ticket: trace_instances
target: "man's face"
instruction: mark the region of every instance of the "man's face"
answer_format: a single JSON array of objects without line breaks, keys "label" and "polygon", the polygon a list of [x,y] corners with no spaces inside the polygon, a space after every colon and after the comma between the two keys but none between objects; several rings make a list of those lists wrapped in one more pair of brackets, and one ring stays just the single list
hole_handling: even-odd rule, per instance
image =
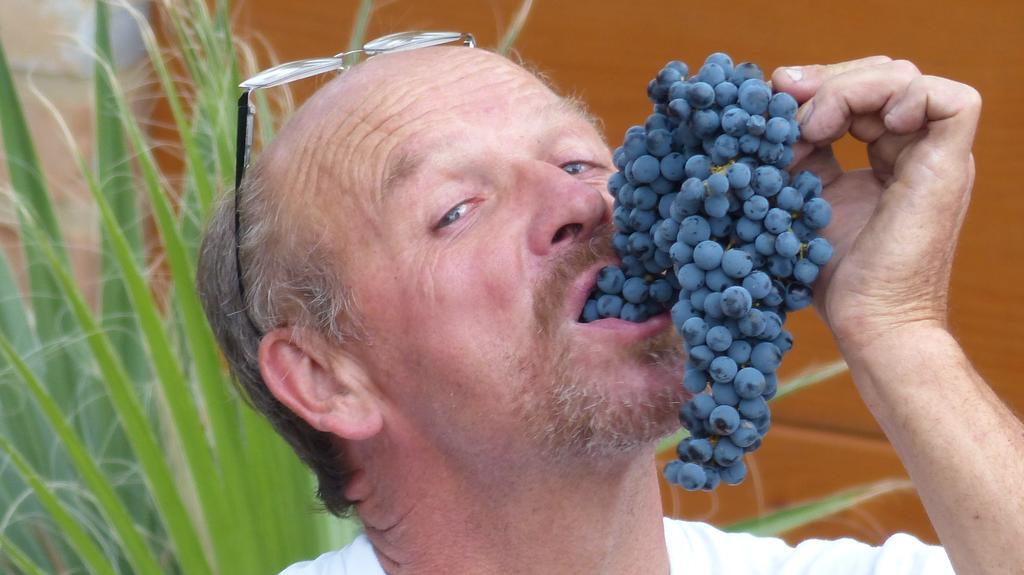
[{"label": "man's face", "polygon": [[478,50],[450,48],[374,58],[346,79],[360,103],[346,105],[340,133],[345,141],[330,145],[345,196],[334,205],[331,235],[341,242],[345,275],[359,305],[369,337],[362,354],[391,411],[384,416],[394,432],[418,437],[449,455],[522,452],[555,457],[609,455],[643,446],[676,429],[683,356],[667,313],[639,325],[612,319],[583,325],[577,321],[600,267],[618,260],[611,245],[611,200],[604,185],[612,169],[609,151],[594,127],[571,106],[527,72],[505,60]]}]

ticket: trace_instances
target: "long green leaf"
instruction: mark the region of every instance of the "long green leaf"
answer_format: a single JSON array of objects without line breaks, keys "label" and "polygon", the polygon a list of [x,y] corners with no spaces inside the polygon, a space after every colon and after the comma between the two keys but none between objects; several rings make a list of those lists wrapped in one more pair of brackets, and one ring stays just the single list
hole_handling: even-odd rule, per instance
[{"label": "long green leaf", "polygon": [[513,20],[500,41],[497,51],[500,54],[507,55],[517,40],[522,30],[525,26],[527,19],[532,9],[533,0],[523,0],[520,5]]},{"label": "long green leaf", "polygon": [[[5,369],[0,375],[0,433],[16,439],[28,459],[33,465],[42,466],[49,458],[49,438],[39,414],[30,404],[18,409],[14,406],[22,405],[21,391],[14,383],[9,373]],[[43,370],[38,352],[40,347],[25,311],[24,302],[4,251],[0,249],[0,332],[8,337],[21,357],[28,358],[34,369]],[[0,368],[7,362],[0,361]]]},{"label": "long green leaf", "polygon": [[[372,15],[374,4],[373,0],[360,0],[350,33],[346,51],[351,52],[358,50],[365,44],[368,25]],[[357,63],[362,54],[356,53],[346,57],[350,60],[344,64],[350,66]]]},{"label": "long green leaf", "polygon": [[47,575],[45,571],[39,566],[23,551],[12,541],[0,532],[0,559],[7,558],[26,575]]},{"label": "long green leaf", "polygon": [[104,332],[100,328],[77,285],[64,265],[46,243],[40,238],[40,243],[57,277],[59,284],[99,368],[106,393],[114,405],[123,428],[129,439],[144,476],[178,554],[179,559],[186,572],[201,574],[212,572],[207,558],[186,510],[170,469],[155,434],[124,369]]},{"label": "long green leaf", "polygon": [[33,490],[42,505],[55,521],[72,547],[89,567],[92,573],[112,575],[116,573],[97,545],[67,510],[63,506],[56,496],[45,484],[43,480],[18,451],[4,437],[0,436],[0,450],[5,451],[20,473]]},{"label": "long green leaf", "polygon": [[772,401],[776,401],[800,390],[828,380],[842,373],[848,371],[848,367],[844,360],[840,359],[824,365],[810,368],[807,372],[779,386],[778,391]]},{"label": "long green leaf", "polygon": [[750,533],[761,536],[773,536],[795,528],[800,527],[829,516],[854,507],[870,499],[889,493],[912,488],[912,484],[906,480],[889,479],[848,489],[813,501],[799,503],[780,509],[762,517],[741,521],[725,527],[725,531]]},{"label": "long green leaf", "polygon": [[[94,79],[97,172],[104,192],[122,233],[128,241],[134,258],[142,262],[143,243],[132,178],[122,126],[115,101],[110,94],[112,87],[97,63]],[[101,229],[101,296],[102,324],[107,331],[133,381],[142,382],[148,377],[147,365],[139,343],[138,325],[131,313],[126,290],[110,250],[108,233]],[[95,40],[97,57],[104,62],[113,63],[113,56],[109,25],[109,8],[106,1],[98,0],[95,7]]]},{"label": "long green leaf", "polygon": [[0,335],[0,351],[20,376],[60,440],[63,447],[70,456],[79,474],[95,496],[99,507],[109,521],[125,552],[127,558],[138,574],[161,574],[162,569],[149,548],[136,530],[131,516],[86,448],[69,424],[53,396],[49,394],[42,383],[21,358],[5,336]]}]

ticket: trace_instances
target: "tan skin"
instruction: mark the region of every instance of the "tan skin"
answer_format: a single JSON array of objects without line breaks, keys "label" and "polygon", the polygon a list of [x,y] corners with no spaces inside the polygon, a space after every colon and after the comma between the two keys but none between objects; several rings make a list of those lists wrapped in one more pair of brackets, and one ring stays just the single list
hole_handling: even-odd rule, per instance
[{"label": "tan skin", "polygon": [[[559,256],[609,220],[610,198],[602,190],[611,168],[608,150],[597,132],[525,71],[483,51],[443,48],[378,57],[318,92],[265,154],[272,183],[290,194],[281,214],[334,248],[360,305],[368,338],[337,348],[309,332],[283,328],[267,333],[260,348],[261,370],[274,395],[313,426],[338,436],[357,475],[347,490],[387,573],[668,573],[652,442],[611,454],[547,457],[513,405],[544,387],[553,372],[530,316],[538,285],[559,261]],[[945,329],[946,293],[951,256],[973,178],[970,148],[980,106],[976,91],[947,80],[923,77],[908,65],[876,59],[805,69],[799,83],[782,70],[772,77],[776,87],[815,103],[798,158],[825,178],[837,222],[825,230],[837,253],[817,285],[819,311],[834,331],[863,396],[902,458],[959,573],[995,573],[1024,561],[1018,546],[1007,544],[1021,535],[1024,448],[1020,423],[994,398]],[[603,330],[574,323],[577,311],[567,302],[555,327],[557,355],[567,355],[586,382],[615,403],[643,404],[645,398],[677,387],[679,370],[637,361],[620,350],[651,331]],[[843,173],[826,147],[849,128],[869,144],[874,171]],[[972,408],[969,430],[959,408],[943,400],[952,396]],[[423,162],[404,162],[405,151],[421,155]],[[373,199],[387,186],[390,200]]]}]

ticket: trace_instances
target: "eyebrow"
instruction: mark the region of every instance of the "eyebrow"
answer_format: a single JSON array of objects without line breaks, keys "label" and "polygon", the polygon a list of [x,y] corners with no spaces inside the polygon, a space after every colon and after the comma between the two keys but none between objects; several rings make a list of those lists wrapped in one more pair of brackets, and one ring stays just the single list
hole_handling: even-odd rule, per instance
[{"label": "eyebrow", "polygon": [[[404,149],[399,152],[396,160],[390,162],[382,182],[381,191],[378,197],[378,205],[384,205],[394,194],[397,189],[407,180],[412,178],[424,164],[425,158],[421,150]],[[604,142],[603,130],[600,121],[589,112],[582,100],[574,96],[564,96],[538,110],[540,116],[550,116],[567,113],[591,126]]]},{"label": "eyebrow", "polygon": [[395,190],[406,180],[410,179],[419,169],[424,161],[424,155],[419,151],[405,149],[400,151],[396,161],[390,163],[382,183],[381,192],[378,198],[379,205],[383,205],[394,193]]}]

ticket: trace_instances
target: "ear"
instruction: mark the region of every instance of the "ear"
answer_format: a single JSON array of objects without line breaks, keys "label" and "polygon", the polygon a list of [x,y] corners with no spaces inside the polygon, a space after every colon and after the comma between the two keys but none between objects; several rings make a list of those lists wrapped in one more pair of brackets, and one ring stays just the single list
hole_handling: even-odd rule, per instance
[{"label": "ear", "polygon": [[285,406],[317,430],[330,433],[344,439],[355,440],[369,439],[380,431],[383,423],[382,408],[374,391],[372,382],[360,361],[338,345],[330,345],[318,334],[309,330],[290,328],[278,328],[263,336],[259,349],[259,367],[264,381],[273,395]]}]

